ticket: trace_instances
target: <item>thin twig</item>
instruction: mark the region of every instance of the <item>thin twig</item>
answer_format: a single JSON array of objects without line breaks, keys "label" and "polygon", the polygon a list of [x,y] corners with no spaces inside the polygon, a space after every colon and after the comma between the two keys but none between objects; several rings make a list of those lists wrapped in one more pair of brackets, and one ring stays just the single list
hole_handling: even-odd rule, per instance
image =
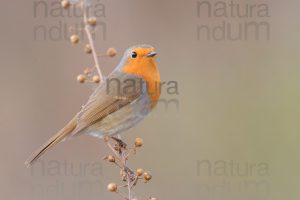
[{"label": "thin twig", "polygon": [[126,197],[124,197],[126,196],[119,192],[115,192],[118,194],[123,198],[127,200],[129,198]]},{"label": "thin twig", "polygon": [[104,139],[105,143],[113,152],[116,156],[116,157],[120,162],[120,168],[123,169],[126,174],[127,184],[126,186],[128,191],[128,198],[125,199],[131,200],[132,198],[132,192],[133,186],[137,183],[136,176],[134,180],[132,180],[132,173],[133,173],[131,169],[127,166],[127,158],[128,160],[126,149],[119,146],[120,150],[120,153],[117,152],[114,148],[109,141],[110,137],[105,137]]},{"label": "thin twig", "polygon": [[[127,182],[128,188],[127,186],[128,190],[128,199],[131,200],[131,174],[129,173],[132,173],[128,170],[126,171],[127,175]],[[125,166],[127,166],[127,159],[126,155],[122,152],[122,156],[124,163]]]},{"label": "thin twig", "polygon": [[88,40],[91,48],[93,57],[95,64],[95,65],[97,69],[100,81],[101,82],[103,81],[103,77],[100,67],[97,54],[95,48],[94,42],[92,37],[88,23],[86,8],[87,8],[86,6],[86,2],[84,2],[83,9],[83,14],[85,26],[85,31],[87,35]]}]

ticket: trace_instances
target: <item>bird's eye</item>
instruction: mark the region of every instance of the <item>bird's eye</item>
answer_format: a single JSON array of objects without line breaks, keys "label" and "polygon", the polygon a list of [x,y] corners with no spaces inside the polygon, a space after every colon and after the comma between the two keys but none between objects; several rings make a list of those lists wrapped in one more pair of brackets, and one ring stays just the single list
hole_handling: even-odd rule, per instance
[{"label": "bird's eye", "polygon": [[132,52],[131,56],[132,58],[136,58],[137,57],[137,53],[136,52]]}]

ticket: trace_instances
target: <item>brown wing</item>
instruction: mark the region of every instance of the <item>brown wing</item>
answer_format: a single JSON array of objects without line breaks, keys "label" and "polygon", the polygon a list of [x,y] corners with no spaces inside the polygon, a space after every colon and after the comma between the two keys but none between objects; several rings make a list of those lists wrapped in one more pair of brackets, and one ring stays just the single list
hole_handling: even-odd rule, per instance
[{"label": "brown wing", "polygon": [[144,81],[140,78],[136,76],[127,74],[120,72],[116,71],[103,82],[94,92],[78,114],[77,117],[77,124],[76,128],[73,133],[73,135],[78,133],[89,127],[112,113],[116,111],[135,100],[137,98],[143,93],[143,89]]}]

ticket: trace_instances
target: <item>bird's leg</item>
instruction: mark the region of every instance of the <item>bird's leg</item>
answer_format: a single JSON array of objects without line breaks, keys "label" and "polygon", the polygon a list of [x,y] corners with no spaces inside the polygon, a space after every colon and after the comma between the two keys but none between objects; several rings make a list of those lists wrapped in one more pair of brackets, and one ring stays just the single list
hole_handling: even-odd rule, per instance
[{"label": "bird's leg", "polygon": [[114,148],[110,143],[109,141],[110,137],[109,136],[105,136],[104,139],[105,144],[109,147],[119,160],[121,159],[120,154],[118,149],[117,151],[115,146]]},{"label": "bird's leg", "polygon": [[119,146],[120,147],[124,149],[126,149],[127,145],[127,144],[120,139],[115,137],[110,137],[117,142]]}]

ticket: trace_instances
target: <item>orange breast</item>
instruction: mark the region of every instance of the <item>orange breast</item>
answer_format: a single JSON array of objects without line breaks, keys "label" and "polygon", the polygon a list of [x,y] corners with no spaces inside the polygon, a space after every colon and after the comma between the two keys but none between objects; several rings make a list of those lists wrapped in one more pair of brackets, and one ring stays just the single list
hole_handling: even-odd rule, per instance
[{"label": "orange breast", "polygon": [[158,69],[154,60],[148,61],[149,60],[145,61],[143,62],[145,63],[140,63],[136,65],[132,63],[130,66],[129,62],[125,67],[124,65],[123,72],[125,73],[137,75],[143,78],[147,83],[147,91],[151,101],[151,107],[154,107],[157,103],[159,99],[161,93],[160,88],[160,74]]}]

